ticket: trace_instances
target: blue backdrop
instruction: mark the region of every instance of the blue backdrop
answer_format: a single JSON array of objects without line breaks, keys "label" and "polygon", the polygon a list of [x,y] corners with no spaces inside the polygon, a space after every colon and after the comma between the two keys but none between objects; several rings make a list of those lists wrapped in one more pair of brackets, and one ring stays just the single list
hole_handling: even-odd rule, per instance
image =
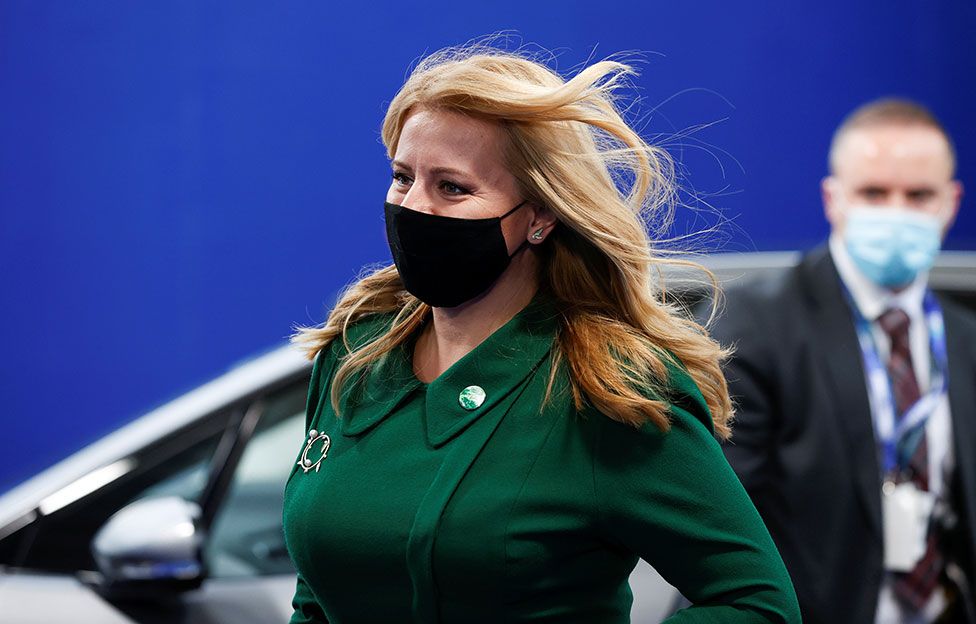
[{"label": "blue backdrop", "polygon": [[[384,110],[411,64],[424,53],[502,29],[554,51],[561,71],[619,51],[640,51],[639,108],[631,118],[671,148],[684,173],[685,200],[694,209],[709,203],[731,220],[711,243],[727,251],[806,248],[825,236],[818,189],[831,131],[845,113],[865,100],[895,92],[930,104],[957,140],[963,184],[976,190],[976,88],[975,5],[968,0],[920,3],[915,0],[825,1],[814,3],[644,2],[626,6],[602,2],[512,2],[339,3],[175,0],[167,3],[6,0],[0,4],[0,272],[3,359],[0,363],[0,491],[146,410],[219,373],[235,361],[283,342],[294,324],[320,322],[337,291],[366,263],[388,260],[381,210],[389,169],[377,134]],[[947,244],[953,249],[976,249],[976,219],[966,202]],[[680,210],[676,234],[717,223],[714,213]]]}]

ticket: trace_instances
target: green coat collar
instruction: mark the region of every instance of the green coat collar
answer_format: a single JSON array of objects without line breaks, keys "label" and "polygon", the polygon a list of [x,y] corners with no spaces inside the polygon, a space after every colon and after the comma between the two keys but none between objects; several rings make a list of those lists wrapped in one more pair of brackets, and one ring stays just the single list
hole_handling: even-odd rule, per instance
[{"label": "green coat collar", "polygon": [[[436,448],[451,440],[513,391],[540,363],[551,351],[558,326],[556,309],[546,297],[537,295],[529,305],[426,387],[426,426],[428,442]],[[385,419],[414,391],[423,385],[415,376],[412,369],[412,341],[390,353],[369,371],[361,382],[341,396],[340,405],[342,417],[341,432],[348,437],[361,435]],[[466,409],[460,402],[461,391],[475,385],[484,391],[484,401],[474,409]]]}]

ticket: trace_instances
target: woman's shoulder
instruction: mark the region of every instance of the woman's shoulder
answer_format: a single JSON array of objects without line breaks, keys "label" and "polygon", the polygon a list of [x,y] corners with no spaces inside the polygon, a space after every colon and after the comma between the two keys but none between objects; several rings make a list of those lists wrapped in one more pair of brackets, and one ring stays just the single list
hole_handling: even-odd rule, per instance
[{"label": "woman's shoulder", "polygon": [[356,319],[348,324],[341,333],[320,348],[316,360],[339,359],[349,353],[359,349],[380,337],[389,330],[396,315],[396,312],[385,312],[366,315]]},{"label": "woman's shoulder", "polygon": [[667,374],[664,383],[648,381],[643,393],[648,397],[665,403],[669,425],[669,429],[663,430],[649,420],[638,427],[619,422],[610,416],[599,412],[591,407],[586,419],[598,421],[602,430],[601,437],[615,445],[659,445],[670,437],[690,438],[714,441],[715,431],[712,416],[702,393],[686,369],[677,358],[669,355],[662,358]]},{"label": "woman's shoulder", "polygon": [[396,316],[396,311],[370,314],[359,318],[349,324],[340,340],[344,340],[349,349],[354,351],[377,339],[389,331]]},{"label": "woman's shoulder", "polygon": [[671,407],[669,414],[674,418],[683,418],[691,416],[705,426],[711,435],[715,435],[714,424],[711,412],[700,389],[684,366],[676,357],[672,356],[664,360],[669,374],[663,398]]},{"label": "woman's shoulder", "polygon": [[653,398],[665,402],[669,426],[664,430],[649,420],[638,427],[617,421],[603,414],[597,416],[593,425],[595,436],[592,456],[594,476],[602,496],[612,496],[612,492],[629,490],[642,491],[668,487],[673,483],[695,484],[725,471],[728,467],[715,433],[710,413],[699,390],[687,371],[676,363],[667,366],[669,376],[666,384],[653,394]]},{"label": "woman's shoulder", "polygon": [[312,383],[318,386],[327,385],[341,360],[350,353],[372,342],[388,331],[396,315],[394,312],[365,315],[353,321],[340,333],[327,343],[320,346],[314,358],[311,379]]}]

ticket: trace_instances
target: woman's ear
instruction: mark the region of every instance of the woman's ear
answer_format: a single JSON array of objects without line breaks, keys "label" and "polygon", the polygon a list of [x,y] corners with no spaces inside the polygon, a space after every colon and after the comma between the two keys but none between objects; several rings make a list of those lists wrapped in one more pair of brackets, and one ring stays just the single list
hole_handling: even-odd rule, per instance
[{"label": "woman's ear", "polygon": [[529,230],[527,234],[528,241],[533,244],[541,244],[556,225],[558,220],[555,215],[549,208],[532,203],[531,205],[533,216],[529,224]]}]

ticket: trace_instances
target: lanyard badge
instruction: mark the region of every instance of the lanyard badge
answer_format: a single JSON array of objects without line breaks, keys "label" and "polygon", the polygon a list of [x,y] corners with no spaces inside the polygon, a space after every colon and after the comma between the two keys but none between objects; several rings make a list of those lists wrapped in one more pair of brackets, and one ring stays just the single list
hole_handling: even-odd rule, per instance
[{"label": "lanyard badge", "polygon": [[928,331],[933,364],[934,376],[929,390],[898,419],[887,369],[882,362],[872,334],[869,321],[863,317],[845,286],[845,294],[854,316],[858,340],[864,363],[874,426],[882,452],[882,464],[883,474],[888,475],[906,466],[911,455],[898,457],[899,442],[923,429],[948,388],[948,363],[944,325],[941,308],[931,291],[926,291],[923,303],[924,316]]}]

